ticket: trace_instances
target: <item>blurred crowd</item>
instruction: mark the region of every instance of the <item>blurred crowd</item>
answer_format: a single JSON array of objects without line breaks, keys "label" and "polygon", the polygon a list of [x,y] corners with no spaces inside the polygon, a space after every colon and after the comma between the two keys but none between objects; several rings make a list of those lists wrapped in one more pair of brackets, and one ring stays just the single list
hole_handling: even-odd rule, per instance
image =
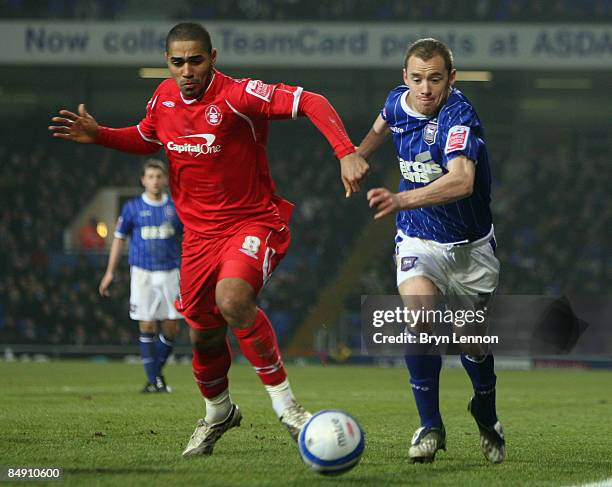
[{"label": "blurred crowd", "polygon": [[0,192],[3,202],[0,213],[0,343],[58,343],[86,344],[128,343],[132,338],[131,330],[120,327],[128,307],[126,294],[117,300],[102,302],[97,295],[97,280],[101,275],[102,255],[63,255],[63,231],[100,186],[120,185],[127,180],[137,181],[139,167],[136,161],[113,162],[111,154],[96,147],[70,147],[66,144],[46,142],[35,146],[9,150],[0,146]]},{"label": "blurred crowd", "polygon": [[[123,185],[130,180],[137,186],[141,160],[93,146],[83,147],[53,141],[19,149],[0,148],[0,192],[4,203],[0,209],[0,343],[42,343],[79,345],[136,344],[137,325],[129,319],[129,267],[124,260],[109,299],[102,299],[96,291],[108,258],[105,253],[68,254],[63,251],[62,232],[99,186]],[[524,148],[494,161],[493,206],[502,271],[499,294],[557,294],[562,293],[607,294],[612,288],[612,258],[607,248],[612,220],[612,209],[608,196],[609,158],[603,152],[580,153],[575,148],[558,154]],[[339,176],[339,168],[325,140],[304,120],[301,126],[278,124],[273,128],[270,155],[271,169],[279,194],[297,203],[291,224],[293,241],[289,252],[262,293],[260,305],[268,311],[283,345],[287,343],[293,331],[307,315],[318,294],[340,268],[371,213],[365,210],[363,197],[345,199]],[[348,309],[357,309],[361,294],[390,294],[395,292],[395,274],[392,260],[393,240],[390,234],[378,258],[368,263],[349,300]],[[374,186],[385,174],[375,169],[367,186]],[[187,343],[185,326],[178,343]]]},{"label": "blurred crowd", "polygon": [[[125,257],[111,289],[112,297],[105,300],[98,295],[97,288],[105,268],[107,255],[96,251],[78,254],[63,252],[63,231],[100,186],[125,186],[128,180],[138,187],[140,159],[91,146],[83,147],[55,141],[38,144],[36,151],[0,149],[0,191],[6,203],[0,211],[0,343],[59,343],[95,345],[137,343],[137,326],[129,318],[129,268]],[[291,223],[293,242],[289,253],[264,291],[260,305],[267,309],[276,326],[280,343],[286,343],[292,328],[300,323],[316,296],[319,286],[331,277],[368,214],[355,210],[360,203],[356,200],[345,202],[344,191],[339,178],[339,166],[326,142],[315,129],[300,120],[301,128],[280,124],[274,133],[270,158],[271,170],[281,195],[297,203]],[[188,342],[184,329],[178,341]],[[298,132],[301,141],[294,144]]]},{"label": "blurred crowd", "polygon": [[579,2],[570,0],[435,0],[355,0],[314,1],[306,0],[232,0],[218,1],[176,0],[169,2],[161,0],[80,0],[6,0],[0,3],[0,18],[28,18],[108,20],[174,20],[194,19],[203,21],[210,20],[252,20],[273,21],[277,20],[300,21],[432,21],[436,22],[459,21],[471,22],[492,21],[567,22],[571,21],[608,22],[612,19],[612,3],[608,0],[583,0]]}]

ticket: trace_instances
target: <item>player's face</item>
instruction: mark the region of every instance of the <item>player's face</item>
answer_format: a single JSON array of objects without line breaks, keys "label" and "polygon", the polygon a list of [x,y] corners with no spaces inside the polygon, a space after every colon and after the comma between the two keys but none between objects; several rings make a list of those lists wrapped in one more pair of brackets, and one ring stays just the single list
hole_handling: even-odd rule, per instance
[{"label": "player's face", "polygon": [[212,74],[212,69],[216,60],[216,51],[214,48],[210,54],[204,48],[200,41],[175,41],[170,43],[168,52],[166,54],[166,59],[169,71],[176,82],[183,96],[187,98],[199,98],[205,90],[211,80]]},{"label": "player's face", "polygon": [[403,76],[404,82],[410,89],[408,97],[408,104],[414,110],[424,115],[431,115],[435,114],[446,100],[449,94],[451,88],[455,80],[455,70],[451,71],[450,76],[446,66],[444,60],[439,54],[426,61],[412,55],[408,60],[407,66],[403,69]]},{"label": "player's face", "polygon": [[144,174],[141,179],[141,183],[145,189],[145,191],[148,195],[153,197],[157,197],[161,196],[165,187],[166,183],[166,177],[163,171],[159,169],[153,168],[147,168]]}]

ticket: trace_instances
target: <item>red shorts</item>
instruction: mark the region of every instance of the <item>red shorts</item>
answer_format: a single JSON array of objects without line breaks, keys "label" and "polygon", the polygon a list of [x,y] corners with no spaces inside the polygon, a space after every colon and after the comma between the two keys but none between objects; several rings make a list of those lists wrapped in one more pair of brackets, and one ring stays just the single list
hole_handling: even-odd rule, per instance
[{"label": "red shorts", "polygon": [[205,329],[223,326],[225,322],[216,305],[215,292],[217,282],[227,277],[239,277],[250,283],[257,294],[261,289],[285,254],[291,241],[291,234],[287,225],[274,229],[267,225],[259,223],[252,223],[246,225],[233,235],[210,239],[206,239],[185,229],[182,250],[182,257],[180,275],[180,295],[176,302],[176,309],[183,314],[189,326],[198,329]]}]

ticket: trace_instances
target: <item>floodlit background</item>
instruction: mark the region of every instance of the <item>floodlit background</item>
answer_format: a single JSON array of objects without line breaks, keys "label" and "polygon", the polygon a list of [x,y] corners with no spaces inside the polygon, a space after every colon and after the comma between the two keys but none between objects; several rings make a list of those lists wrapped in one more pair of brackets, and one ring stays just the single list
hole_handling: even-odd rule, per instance
[{"label": "floodlit background", "polygon": [[[612,5],[608,0],[492,1],[355,1],[241,0],[217,2],[194,1],[41,1],[13,0],[0,3],[0,126],[0,353],[57,356],[89,355],[122,356],[137,351],[137,325],[128,318],[129,270],[125,261],[110,300],[98,297],[97,287],[104,270],[117,212],[124,199],[138,193],[139,158],[92,146],[82,146],[51,139],[46,128],[58,108],[74,109],[82,101],[102,125],[125,126],[139,122],[150,95],[164,76],[163,39],[170,27],[179,20],[197,20],[209,28],[219,53],[218,69],[230,75],[299,85],[327,96],[341,115],[355,144],[360,143],[391,89],[401,83],[403,53],[409,41],[432,34],[453,46],[460,75],[456,86],[472,100],[485,126],[494,179],[493,206],[502,269],[500,294],[609,294],[611,289],[610,227],[610,160],[612,156]],[[283,348],[292,354],[348,362],[360,356],[359,306],[361,294],[394,294],[393,220],[374,224],[363,193],[345,201],[337,163],[326,141],[306,119],[272,123],[268,157],[279,193],[298,204],[292,223],[293,243],[289,253],[262,294],[261,304],[271,316]],[[371,161],[372,171],[365,188],[384,183],[396,186],[400,176],[390,141]],[[188,356],[185,326],[177,356]]]}]

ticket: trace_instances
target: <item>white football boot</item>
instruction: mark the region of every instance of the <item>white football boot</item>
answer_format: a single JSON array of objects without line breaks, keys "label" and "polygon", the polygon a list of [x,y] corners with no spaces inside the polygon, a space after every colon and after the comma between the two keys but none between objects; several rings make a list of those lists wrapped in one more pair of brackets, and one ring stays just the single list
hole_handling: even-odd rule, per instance
[{"label": "white football boot", "polygon": [[231,428],[240,426],[242,416],[239,407],[232,403],[232,408],[227,418],[221,422],[212,425],[207,423],[204,419],[200,419],[197,424],[196,428],[190,439],[188,444],[182,454],[183,457],[203,455],[211,455],[215,444],[223,434]]}]

